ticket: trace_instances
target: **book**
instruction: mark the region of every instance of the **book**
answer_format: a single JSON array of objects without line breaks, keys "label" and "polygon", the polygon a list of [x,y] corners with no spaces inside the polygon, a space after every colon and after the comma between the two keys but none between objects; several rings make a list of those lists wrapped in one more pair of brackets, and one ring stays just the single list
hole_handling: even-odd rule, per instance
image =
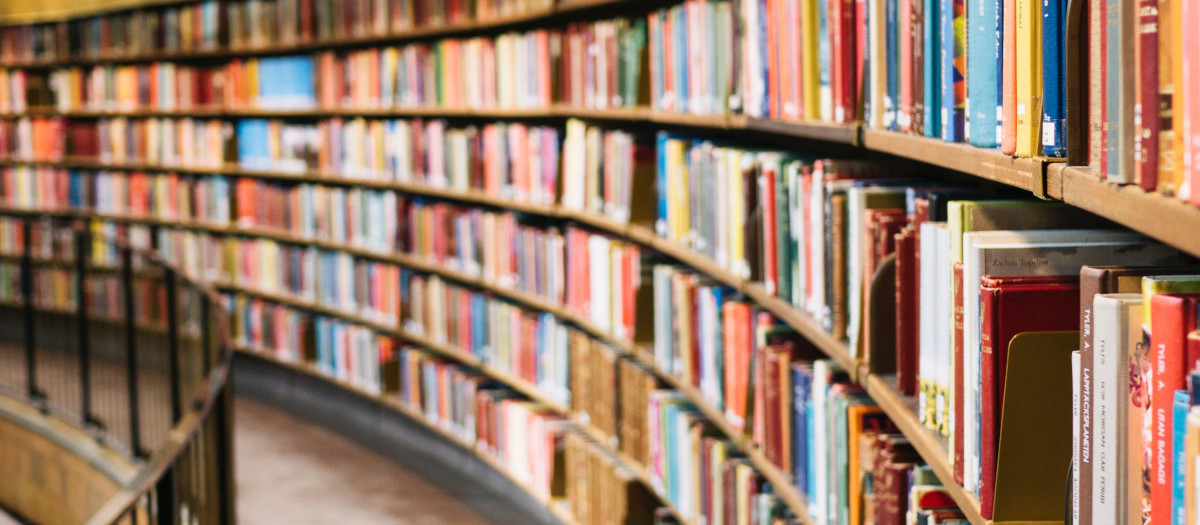
[{"label": "book", "polygon": [[[1140,315],[1143,308],[1141,294],[1113,293],[1096,295],[1093,303],[1095,332],[1093,339],[1095,343],[1094,408],[1095,434],[1093,450],[1092,500],[1083,502],[1092,509],[1093,519],[1121,522],[1141,515],[1142,484],[1123,481],[1141,478],[1140,459],[1131,458],[1141,440],[1130,441],[1131,437],[1140,435],[1140,430],[1130,426],[1134,420],[1128,410],[1128,402],[1112,403],[1112,399],[1127,400],[1132,396],[1134,385],[1131,381],[1130,366],[1137,363],[1136,350],[1140,342]],[[1135,461],[1139,464],[1135,472],[1130,472],[1130,464]]]},{"label": "book", "polygon": [[980,469],[980,513],[990,519],[993,510],[992,501],[994,494],[996,452],[999,439],[999,422],[1003,409],[1002,405],[1008,342],[1021,332],[1070,330],[1076,326],[1078,315],[1078,278],[1074,276],[1051,277],[1035,276],[994,277],[986,275],[981,278],[980,296],[981,338],[981,384]]}]

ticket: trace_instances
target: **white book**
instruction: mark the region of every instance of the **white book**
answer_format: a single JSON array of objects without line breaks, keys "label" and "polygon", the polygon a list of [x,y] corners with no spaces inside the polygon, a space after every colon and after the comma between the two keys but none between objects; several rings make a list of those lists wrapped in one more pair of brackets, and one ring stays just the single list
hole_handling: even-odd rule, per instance
[{"label": "white book", "polygon": [[918,419],[931,428],[935,421],[927,420],[930,404],[935,400],[928,398],[930,381],[934,378],[934,368],[937,362],[936,352],[937,342],[937,310],[938,290],[944,280],[938,278],[937,266],[932,263],[936,260],[938,231],[947,229],[945,222],[926,222],[921,224],[920,231],[922,241],[919,256],[921,260],[929,262],[920,266],[920,281],[922,285],[919,290],[919,302],[921,314],[919,318],[919,357],[917,374],[920,387],[918,391]]},{"label": "white book", "polygon": [[984,276],[1044,275],[1077,275],[1083,265],[1166,265],[1177,261],[1178,251],[1133,232],[1106,230],[1023,230],[1019,231],[991,231],[971,232],[963,235],[963,376],[964,414],[974,414],[974,421],[967,420],[964,425],[964,485],[967,490],[977,491],[979,487],[981,404],[980,279]]},{"label": "white book", "polygon": [[607,333],[611,332],[611,297],[610,289],[611,271],[610,267],[611,257],[611,247],[608,239],[599,235],[591,235],[588,239],[590,289],[589,317],[602,330]]},{"label": "white book", "polygon": [[[947,397],[953,376],[953,339],[954,327],[952,323],[953,299],[952,280],[944,279],[936,279],[936,286],[933,297],[935,309],[933,313],[934,357],[931,372],[932,385],[935,393],[933,412],[934,417],[933,425],[942,435],[947,435],[949,424],[947,420],[948,408],[952,401]],[[934,237],[928,240],[934,241],[935,247],[932,272],[935,276],[952,268],[950,261],[950,235],[948,223],[934,223]],[[926,242],[926,238],[922,236],[922,245]],[[922,267],[926,263],[923,258]]]},{"label": "white book", "polygon": [[[814,432],[813,457],[816,463],[815,467],[816,479],[810,480],[813,484],[809,509],[814,521],[818,523],[823,523],[827,514],[826,502],[827,498],[822,496],[830,493],[829,480],[827,474],[830,470],[829,449],[829,443],[827,432],[819,430]],[[837,367],[831,360],[818,360],[813,362],[813,380],[812,389],[814,417],[818,429],[827,429],[833,427],[828,422],[828,412],[827,408],[830,380]]]},{"label": "white book", "polygon": [[[1081,382],[1081,355],[1079,350],[1074,350],[1071,356],[1072,390],[1072,421],[1073,425],[1072,440],[1073,457],[1078,459],[1081,440],[1080,410]],[[1079,525],[1080,503],[1079,470],[1079,464],[1073,461],[1070,474],[1071,478],[1071,494],[1072,502],[1071,521],[1069,525]]]},{"label": "white book", "polygon": [[1127,458],[1131,445],[1128,413],[1130,386],[1130,353],[1141,341],[1142,295],[1136,294],[1098,294],[1093,301],[1094,328],[1093,407],[1094,429],[1092,449],[1093,472],[1092,483],[1092,509],[1093,523],[1097,525],[1113,525],[1127,522],[1133,506],[1140,513],[1140,505],[1130,505],[1130,487],[1124,481],[1131,475]]}]

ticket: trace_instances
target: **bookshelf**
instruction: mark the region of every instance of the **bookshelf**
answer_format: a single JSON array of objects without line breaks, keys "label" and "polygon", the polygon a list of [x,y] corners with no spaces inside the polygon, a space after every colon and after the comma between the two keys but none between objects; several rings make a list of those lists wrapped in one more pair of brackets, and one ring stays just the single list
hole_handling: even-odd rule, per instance
[{"label": "bookshelf", "polygon": [[[1063,202],[1144,234],[1200,258],[1200,208],[1161,194],[1099,180],[1088,166],[1071,166],[1063,159],[1040,156],[1014,157],[989,148],[875,127],[858,119],[843,123],[750,115],[733,111],[699,114],[665,111],[640,100],[626,107],[590,108],[556,102],[532,107],[463,108],[436,106],[390,107],[315,107],[311,109],[264,109],[248,107],[200,107],[171,110],[59,110],[45,106],[0,115],[0,119],[55,118],[86,121],[100,119],[211,119],[230,123],[246,119],[276,119],[291,122],[320,122],[341,118],[396,119],[422,118],[461,122],[518,121],[556,126],[571,118],[623,129],[670,130],[734,141],[747,135],[802,151],[832,150],[853,157],[904,161],[931,175],[995,183],[1022,190],[1039,199]],[[416,182],[374,179],[333,170],[280,171],[248,169],[223,158],[224,164],[204,167],[104,162],[92,157],[66,155],[59,160],[0,158],[0,165],[128,172],[166,172],[351,188],[367,188],[501,212],[513,212],[558,226],[577,225],[665,257],[734,291],[800,334],[857,382],[910,441],[972,524],[986,523],[978,498],[955,481],[946,439],[929,431],[921,422],[915,397],[900,395],[894,373],[874,373],[859,351],[838,339],[799,308],[769,292],[762,283],[739,276],[705,254],[659,235],[651,225],[621,222],[604,215],[563,206],[510,199],[477,189],[459,190]],[[274,227],[125,215],[96,213],[86,209],[28,210],[6,204],[0,214],[49,213],[53,215],[308,246],[441,277],[457,285],[493,296],[534,311],[550,314],[646,366],[663,385],[683,394],[723,436],[729,438],[800,520],[811,524],[805,499],[787,473],[767,458],[760,445],[739,431],[726,414],[696,387],[656,364],[653,349],[644,340],[618,337],[564,304],[403,252],[367,249],[359,245],[305,237]],[[515,14],[423,27],[410,27],[367,35],[320,38],[283,44],[200,48],[195,50],[0,61],[0,69],[36,71],[99,65],[156,63],[209,64],[241,58],[300,55],[313,52],[355,50],[456,37],[488,36],[506,31],[561,27],[565,24],[611,17],[613,12],[631,8],[638,17],[647,9],[629,0],[588,0],[554,3]],[[464,351],[370,317],[246,285],[220,281],[223,290],[338,319],[407,341],[436,355],[467,365],[569,418],[602,447],[610,438],[528,381],[493,367]],[[610,446],[646,487],[652,486],[647,468]],[[678,518],[683,516],[665,497],[660,500]],[[1078,58],[1079,50],[1067,50],[1070,61]],[[397,410],[411,414],[411,409],[397,405]],[[1078,34],[1067,38],[1078,45]]]}]

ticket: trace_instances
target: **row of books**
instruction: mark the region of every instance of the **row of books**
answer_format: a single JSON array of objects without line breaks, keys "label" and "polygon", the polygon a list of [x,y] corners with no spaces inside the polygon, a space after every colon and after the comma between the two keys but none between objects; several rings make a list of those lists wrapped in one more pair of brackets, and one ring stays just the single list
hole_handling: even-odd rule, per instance
[{"label": "row of books", "polygon": [[[197,65],[179,64],[172,62],[155,62],[146,64],[104,65],[52,69],[43,85],[41,79],[22,70],[11,70],[13,78],[22,78],[21,89],[14,83],[9,104],[13,112],[23,112],[25,107],[52,107],[61,112],[86,111],[113,111],[130,112],[142,109],[167,111],[223,107],[225,98],[224,69]],[[5,107],[5,93],[0,92],[0,110]],[[45,85],[50,93],[39,93],[37,87]],[[33,85],[24,85],[27,79],[39,81]]]},{"label": "row of books", "polygon": [[121,172],[101,170],[70,170],[59,168],[19,165],[0,168],[0,202],[9,207],[50,211],[85,210],[101,214],[175,221],[198,221],[215,225],[229,224],[231,203],[228,178],[218,176],[192,176],[173,173]]},{"label": "row of books", "polygon": [[574,520],[581,525],[603,525],[615,523],[630,524],[650,524],[656,515],[670,515],[667,510],[659,507],[659,501],[628,466],[624,465],[618,457],[609,450],[595,446],[579,432],[565,434],[564,442],[563,461],[567,467],[564,477],[564,494],[571,507]]},{"label": "row of books", "polygon": [[446,282],[439,277],[406,273],[402,292],[409,307],[402,322],[406,332],[421,335],[437,343],[449,345],[466,354],[474,355],[490,366],[536,385],[548,398],[565,405],[570,401],[568,382],[568,327],[551,313],[537,312],[491,297],[486,294]]},{"label": "row of books", "polygon": [[61,22],[10,26],[0,29],[0,61],[47,61],[89,57],[93,58],[161,52],[178,52],[212,50],[220,45],[220,22],[221,8],[219,0],[203,0],[191,4],[134,10]]},{"label": "row of books", "polygon": [[[808,518],[817,523],[964,523],[968,522],[912,446],[862,390],[850,383],[829,361],[793,362],[790,345],[770,345],[761,357],[765,357],[764,370],[780,374],[780,382],[763,388],[760,418],[778,431],[779,442],[766,441],[767,456],[789,475],[807,502]],[[774,493],[776,489],[759,474],[731,441],[708,430],[710,425],[695,406],[677,392],[660,390],[650,393],[651,461],[648,468],[652,484],[676,507],[685,519],[707,522],[790,522],[796,518]],[[924,521],[937,514],[937,521]],[[783,355],[782,362],[770,358]]]},{"label": "row of books", "polygon": [[341,2],[333,0],[199,0],[182,6],[149,7],[67,21],[7,27],[0,31],[0,61],[67,60],[74,58],[119,58],[164,52],[232,50],[249,50],[283,44],[296,44],[391,35],[418,28],[427,28],[498,19],[549,9],[552,3],[546,0],[477,0],[469,2],[442,0],[425,1],[403,0],[352,0]]},{"label": "row of books", "polygon": [[559,165],[559,132],[556,128],[515,123],[497,123],[480,126],[451,127],[443,120],[356,120],[329,119],[313,125],[291,124],[276,120],[242,120],[237,124],[238,162],[245,169],[295,172],[318,171],[340,177],[416,183],[462,191],[479,190],[511,199],[543,204],[555,203]]},{"label": "row of books", "polygon": [[1080,349],[1073,357],[1075,409],[1075,486],[1072,504],[1081,522],[1121,522],[1146,518],[1163,522],[1191,522],[1195,506],[1194,482],[1186,478],[1195,474],[1196,424],[1192,409],[1200,354],[1200,328],[1197,324],[1197,302],[1200,297],[1200,267],[1111,266],[1087,266],[1079,273]]},{"label": "row of books", "polygon": [[641,466],[649,463],[649,447],[647,426],[648,418],[647,410],[650,393],[658,388],[658,381],[653,372],[635,359],[621,355],[604,343],[589,337],[584,332],[572,331],[569,337],[571,366],[569,380],[572,395],[570,408],[579,418],[604,434],[615,437],[620,451]]},{"label": "row of books", "polygon": [[232,123],[216,119],[134,119],[120,118],[93,120],[72,120],[55,117],[23,118],[13,120],[0,120],[0,155],[27,160],[59,162],[68,157],[79,157],[107,163],[140,163],[167,166],[198,168],[214,168],[222,166],[236,146]]}]

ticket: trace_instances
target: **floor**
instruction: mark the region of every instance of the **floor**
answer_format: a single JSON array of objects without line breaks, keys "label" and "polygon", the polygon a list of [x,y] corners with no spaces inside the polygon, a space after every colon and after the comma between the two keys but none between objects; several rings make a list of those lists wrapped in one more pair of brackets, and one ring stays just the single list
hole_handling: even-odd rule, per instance
[{"label": "floor", "polygon": [[241,525],[302,524],[430,524],[481,525],[489,523],[473,512],[462,500],[473,495],[471,491],[453,494],[431,484],[388,459],[339,435],[253,401],[238,397],[235,403],[236,478],[239,502],[238,519]]}]

